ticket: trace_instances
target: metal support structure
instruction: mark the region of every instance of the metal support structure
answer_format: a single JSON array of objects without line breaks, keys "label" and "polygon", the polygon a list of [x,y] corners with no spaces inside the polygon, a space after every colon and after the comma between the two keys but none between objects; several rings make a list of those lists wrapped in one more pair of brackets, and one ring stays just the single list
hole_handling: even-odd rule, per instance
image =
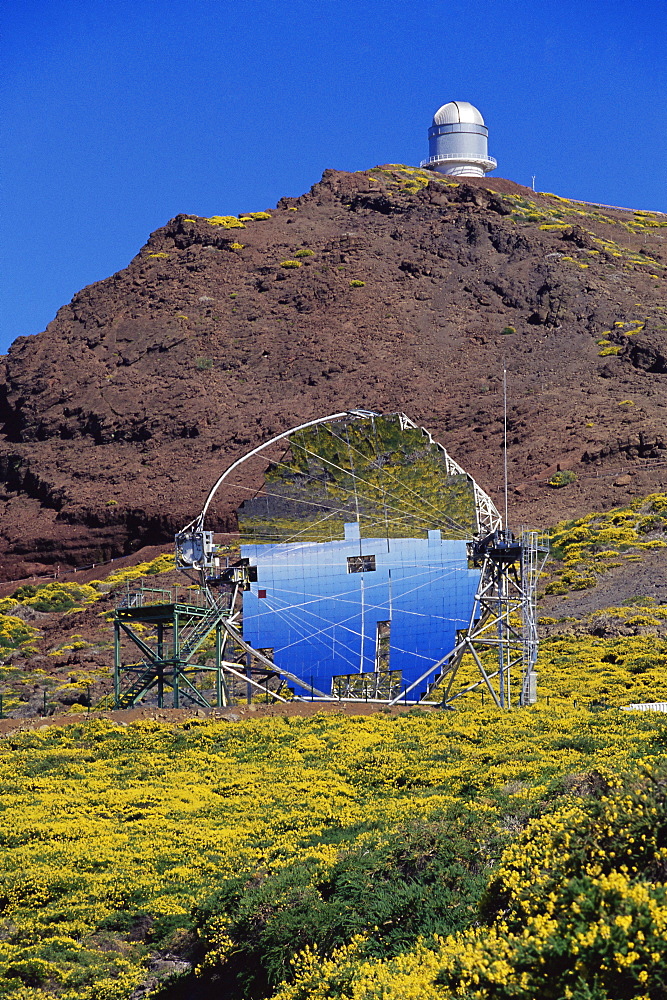
[{"label": "metal support structure", "polygon": [[[265,691],[268,675],[292,681],[318,700],[381,701],[388,705],[434,703],[435,695],[443,706],[449,706],[460,697],[484,685],[496,707],[503,708],[533,704],[537,698],[535,669],[538,649],[536,594],[538,580],[549,552],[548,539],[537,531],[523,531],[518,539],[496,527],[500,517],[491,501],[479,522],[493,529],[485,537],[470,544],[471,558],[482,570],[468,627],[460,632],[455,648],[427,669],[415,682],[403,688],[398,671],[348,674],[335,678],[329,695],[273,663],[263,651],[254,649],[243,639],[239,626],[242,583],[236,581],[230,594],[217,599],[207,585],[202,591],[201,607],[173,604],[144,605],[140,596],[131,593],[116,612],[114,691],[116,708],[134,705],[157,684],[159,705],[165,683],[172,688],[174,708],[179,706],[181,695],[196,704],[211,705],[190,679],[197,670],[215,671],[215,703],[221,707],[231,701],[224,673],[244,683],[246,699],[251,700],[252,690]],[[215,630],[215,667],[193,666],[192,658],[211,631]],[[461,690],[454,690],[456,678],[465,655],[469,654],[481,677]],[[144,656],[142,663],[121,665],[121,634],[129,636]],[[155,651],[132,627],[132,622],[158,626]],[[253,661],[266,676],[264,689],[253,676]],[[173,638],[171,647],[165,644],[164,633],[171,627]],[[239,658],[233,661],[227,657],[229,643]],[[284,702],[280,695],[271,691],[271,697]],[[458,467],[452,462],[452,474],[458,474]],[[418,690],[426,682],[426,694]]]},{"label": "metal support structure", "polygon": [[[510,532],[497,531],[472,546],[473,562],[481,561],[480,578],[468,627],[461,633],[453,650],[434,664],[388,704],[397,704],[426,681],[428,688],[423,700],[432,702],[436,693],[441,704],[447,707],[462,696],[484,685],[498,708],[505,709],[532,704],[537,700],[537,675],[535,670],[538,648],[536,594],[538,580],[549,553],[548,537],[534,531],[523,531],[517,541]],[[480,678],[459,691],[453,688],[465,654],[470,654]]]},{"label": "metal support structure", "polygon": [[217,702],[219,706],[228,706],[230,702],[228,687],[225,680],[222,665],[224,654],[225,644],[223,640],[223,630],[219,621],[216,626],[216,686]]},{"label": "metal support structure", "polygon": [[523,657],[522,686],[520,700],[521,705],[534,704],[537,699],[537,677],[536,668],[539,643],[538,634],[536,596],[538,583],[549,553],[549,541],[547,536],[533,530],[524,530],[523,535],[521,577],[523,582],[524,600],[522,611],[523,637]]},{"label": "metal support structure", "polygon": [[[208,587],[190,589],[185,600],[161,600],[171,592],[141,586],[133,591],[128,590],[114,614],[114,695],[102,700],[98,707],[128,708],[135,705],[156,688],[158,707],[165,706],[165,688],[171,688],[173,708],[182,707],[183,702],[201,707],[226,706],[232,701],[226,675],[244,683],[244,693],[249,703],[253,693],[259,691],[268,698],[284,702],[285,698],[267,687],[271,678],[279,678],[281,688],[287,680],[294,681],[319,698],[334,700],[288,672],[278,670],[267,656],[249,646],[234,627],[239,613],[236,608],[240,587],[216,597]],[[213,663],[196,663],[195,657],[211,634],[214,638]],[[139,660],[134,654],[129,664],[123,654],[123,637],[139,652]],[[238,657],[236,661],[229,659],[230,652]],[[202,675],[210,681],[202,683]]]},{"label": "metal support structure", "polygon": [[157,629],[157,639],[158,681],[158,707],[164,707],[164,670],[163,666],[164,654],[164,622],[158,622]]},{"label": "metal support structure", "polygon": [[173,627],[173,678],[172,682],[173,696],[173,708],[180,708],[180,672],[181,642],[179,614],[174,606]]},{"label": "metal support structure", "polygon": [[[171,593],[141,586],[133,592],[129,591],[114,614],[114,685],[113,708],[130,708],[140,701],[153,689],[157,689],[157,705],[163,708],[165,700],[165,688],[171,688],[173,708],[181,707],[182,701],[202,707],[222,706],[230,701],[222,673],[222,660],[224,653],[222,619],[230,613],[227,607],[210,602],[198,592],[188,592],[183,599],[164,600]],[[196,656],[212,632],[215,637],[213,664],[196,662]],[[124,653],[122,638],[130,641],[133,654],[129,663]],[[202,683],[202,677],[210,679],[210,683]]]},{"label": "metal support structure", "polygon": [[[244,558],[233,566],[220,567],[212,532],[204,529],[207,511],[218,489],[243,463],[300,431],[348,417],[373,418],[380,415],[364,410],[352,410],[312,420],[281,432],[235,461],[220,475],[207,496],[201,513],[176,535],[176,567],[196,577],[210,609],[199,628],[204,637],[216,628],[216,695],[218,704],[229,703],[224,674],[245,682],[245,696],[250,702],[253,689],[260,687],[252,673],[263,674],[268,689],[268,677],[279,677],[281,684],[292,682],[316,700],[384,700],[386,704],[431,702],[435,696],[446,707],[464,694],[483,685],[499,709],[535,703],[536,697],[537,621],[535,600],[538,579],[548,554],[548,540],[536,531],[523,531],[518,540],[503,524],[503,518],[490,497],[427,431],[401,413],[397,415],[402,429],[416,429],[443,454],[448,476],[465,476],[474,491],[475,523],[469,549],[473,565],[482,570],[468,627],[462,631],[454,647],[407,687],[387,669],[370,681],[364,669],[365,622],[362,616],[360,672],[355,676],[342,674],[334,678],[331,694],[325,693],[272,661],[265,650],[255,649],[243,638],[240,596],[251,587],[253,569]],[[186,640],[181,647],[180,621],[175,619],[171,680],[176,705],[181,693],[188,698],[190,682],[174,663],[189,663],[195,651]],[[454,687],[464,655],[469,654],[480,678],[459,691]],[[218,597],[210,590],[219,586],[229,588]],[[375,671],[377,676],[380,664],[377,636]]]},{"label": "metal support structure", "polygon": [[113,703],[114,707],[118,706],[120,702],[121,678],[121,636],[119,623],[116,619],[114,622],[114,690]]}]

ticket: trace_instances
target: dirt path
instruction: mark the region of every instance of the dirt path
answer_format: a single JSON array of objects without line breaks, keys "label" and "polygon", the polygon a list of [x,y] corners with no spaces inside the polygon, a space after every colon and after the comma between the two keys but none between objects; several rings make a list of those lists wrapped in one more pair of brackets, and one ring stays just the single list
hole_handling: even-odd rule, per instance
[{"label": "dirt path", "polygon": [[[396,715],[413,710],[414,706],[396,706],[390,709],[385,704],[333,702],[295,702],[290,704],[256,705],[238,705],[225,708],[201,709],[183,709],[143,707],[114,711],[65,713],[46,717],[38,716],[22,719],[10,718],[0,719],[0,737],[9,737],[17,733],[32,730],[45,730],[49,728],[80,724],[100,719],[106,719],[119,725],[128,725],[134,722],[149,720],[175,726],[195,720],[222,720],[230,722],[238,722],[267,717],[300,717],[309,718],[318,714],[371,715],[380,711]],[[430,706],[419,707],[420,711],[429,712],[437,710]]]}]

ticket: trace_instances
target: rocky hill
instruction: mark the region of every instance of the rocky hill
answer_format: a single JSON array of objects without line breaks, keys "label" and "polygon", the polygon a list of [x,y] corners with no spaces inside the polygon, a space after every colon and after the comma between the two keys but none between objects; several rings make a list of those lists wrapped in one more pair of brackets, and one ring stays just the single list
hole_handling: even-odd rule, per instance
[{"label": "rocky hill", "polygon": [[[165,541],[195,514],[219,471],[255,443],[302,420],[348,407],[401,410],[433,431],[459,461],[498,499],[502,475],[502,367],[508,365],[512,513],[515,520],[544,525],[660,490],[667,458],[664,409],[667,398],[667,216],[591,206],[535,192],[500,178],[459,183],[408,167],[388,166],[352,174],[330,171],[303,197],[281,200],[273,211],[205,219],[181,215],[157,231],[125,270],[79,292],[39,336],[17,339],[4,362],[4,384],[0,401],[0,579],[15,579],[55,563],[80,565]],[[565,489],[554,490],[545,483],[558,466],[579,478]],[[220,511],[219,527],[233,527],[233,513]]]}]

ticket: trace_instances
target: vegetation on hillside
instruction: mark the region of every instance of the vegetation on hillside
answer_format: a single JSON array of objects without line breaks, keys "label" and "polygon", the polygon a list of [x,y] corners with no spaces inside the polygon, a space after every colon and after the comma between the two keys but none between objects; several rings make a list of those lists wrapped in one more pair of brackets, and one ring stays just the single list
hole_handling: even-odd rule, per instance
[{"label": "vegetation on hillside", "polygon": [[[2,789],[0,881],[3,895],[0,981],[6,997],[126,998],[145,975],[143,964],[158,949],[192,958],[203,981],[215,979],[228,997],[258,997],[282,988],[281,996],[380,996],[388,978],[396,984],[385,996],[454,996],[456,988],[433,985],[437,976],[465,982],[465,955],[491,947],[492,935],[502,932],[505,965],[527,961],[513,937],[515,925],[495,921],[492,904],[508,887],[528,893],[530,920],[540,923],[536,897],[529,896],[532,876],[510,874],[544,837],[570,816],[570,848],[585,828],[579,795],[617,784],[624,770],[651,768],[664,755],[665,718],[654,714],[555,709],[551,706],[511,713],[475,710],[407,716],[273,718],[238,724],[196,721],[177,728],[150,722],[121,727],[105,721],[13,735],[0,759]],[[635,882],[649,885],[654,869],[624,872],[621,853],[616,871],[639,908],[660,895],[632,896]],[[654,974],[654,962],[643,948],[627,964],[635,977]],[[553,938],[562,909],[559,870],[554,870]],[[326,984],[310,991],[314,963],[303,956],[296,971],[292,963],[307,948]],[[401,993],[400,968],[413,969],[414,991]],[[509,844],[532,821],[525,847],[512,855]],[[339,946],[350,950],[334,959],[345,980],[336,979],[327,960]],[[456,935],[445,950],[432,935]],[[478,936],[482,913],[490,936]],[[583,908],[582,927],[595,911]],[[519,997],[533,997],[530,981]],[[521,914],[523,896],[512,906]]]},{"label": "vegetation on hillside", "polygon": [[[185,1000],[198,988],[236,1000],[510,1000],[662,1000],[667,962],[667,715],[618,710],[634,702],[667,701],[667,605],[638,596],[623,606],[602,609],[575,621],[542,617],[552,634],[540,644],[539,705],[504,714],[481,704],[481,691],[464,699],[455,712],[265,718],[240,723],[195,719],[177,726],[147,721],[125,726],[91,716],[87,724],[12,733],[0,746],[0,842],[0,996],[18,1000],[127,1000],[148,978],[148,964],[157,955],[176,955],[194,970],[179,981],[151,988],[155,1000]],[[135,579],[172,572],[174,559],[168,554],[89,584],[53,584],[24,588],[0,604],[4,686],[27,674],[44,613],[64,625],[50,655],[54,662],[91,648],[78,623],[109,591]],[[545,590],[554,595],[578,588],[578,577],[597,579],[665,544],[667,496],[655,494],[625,507],[558,525],[551,533],[555,556]],[[85,688],[92,675],[73,667],[49,688],[49,699],[63,686]],[[20,608],[39,613],[32,623],[10,613]]]},{"label": "vegetation on hillside", "polygon": [[663,770],[647,771],[639,777],[609,786],[603,779],[583,797],[574,797],[534,820],[505,854],[481,901],[478,924],[459,934],[420,939],[413,948],[391,959],[368,958],[362,934],[323,960],[315,949],[304,949],[294,963],[293,981],[274,994],[274,1000],[311,1000],[315,997],[357,1000],[442,1000],[449,998],[570,1000],[660,1000],[667,990],[667,888],[665,883],[667,848],[667,778]]},{"label": "vegetation on hillside", "polygon": [[570,591],[594,587],[601,576],[610,570],[621,566],[624,560],[636,561],[642,559],[642,551],[667,547],[667,494],[659,493],[640,499],[625,507],[617,508],[605,513],[592,513],[578,519],[559,523],[551,530],[552,561],[549,567],[550,580],[545,589],[545,594],[564,594]]},{"label": "vegetation on hillside", "polygon": [[[157,576],[174,572],[174,557],[169,553],[133,566],[115,569],[105,579],[84,583],[57,580],[39,584],[25,584],[16,589],[11,596],[0,600],[0,711],[2,715],[48,714],[71,707],[74,712],[91,705],[91,688],[94,692],[93,703],[111,683],[111,636],[107,610],[91,610],[100,602],[108,610],[107,596],[144,577],[152,581]],[[167,576],[167,588],[172,584],[172,577]]]}]

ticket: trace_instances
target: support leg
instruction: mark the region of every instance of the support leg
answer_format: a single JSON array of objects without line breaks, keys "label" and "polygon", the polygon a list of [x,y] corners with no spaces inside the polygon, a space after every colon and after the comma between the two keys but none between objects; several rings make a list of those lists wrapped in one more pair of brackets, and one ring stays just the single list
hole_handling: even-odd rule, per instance
[{"label": "support leg", "polygon": [[114,628],[114,708],[120,708],[120,682],[121,660],[121,637],[119,624],[115,621]]},{"label": "support leg", "polygon": [[216,702],[218,707],[226,707],[229,702],[227,689],[222,667],[223,651],[223,638],[222,629],[219,622],[216,627],[216,690],[217,698]]},{"label": "support leg", "polygon": [[157,626],[157,656],[159,661],[157,665],[158,675],[158,708],[164,708],[164,666],[163,662],[164,656],[164,645],[163,647],[164,632],[163,623],[159,622]]},{"label": "support leg", "polygon": [[173,639],[173,708],[180,708],[180,671],[181,667],[180,628],[179,615],[177,610],[174,614]]}]

